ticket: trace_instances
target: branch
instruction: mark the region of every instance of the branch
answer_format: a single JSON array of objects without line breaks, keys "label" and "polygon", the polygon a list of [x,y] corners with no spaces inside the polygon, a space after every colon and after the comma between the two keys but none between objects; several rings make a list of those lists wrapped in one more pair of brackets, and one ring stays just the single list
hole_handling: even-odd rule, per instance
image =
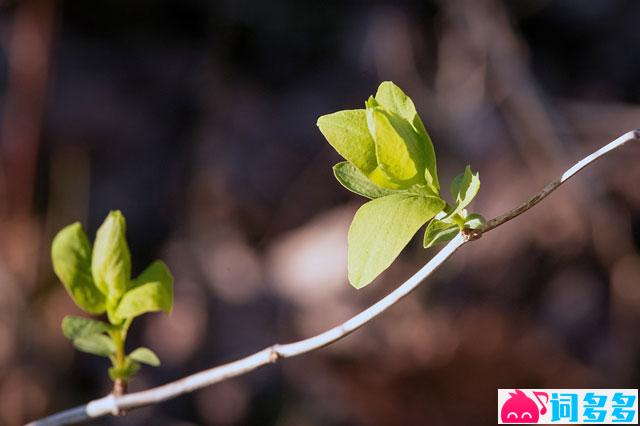
[{"label": "branch", "polygon": [[552,192],[575,175],[580,171],[601,157],[622,146],[632,140],[640,140],[640,129],[635,129],[624,134],[608,144],[579,161],[566,171],[562,176],[550,183],[537,194],[516,208],[489,221],[483,231],[485,233],[513,219],[533,207],[546,197]]},{"label": "branch", "polygon": [[479,238],[485,233],[513,219],[533,207],[581,170],[601,157],[632,140],[640,140],[640,128],[626,133],[578,162],[564,173],[561,177],[550,183],[537,194],[518,207],[489,221],[483,231],[465,229],[452,240],[434,257],[414,275],[382,299],[365,310],[343,323],[329,330],[310,338],[287,344],[276,344],[239,360],[199,372],[173,382],[150,389],[121,396],[110,395],[33,422],[27,426],[49,426],[70,424],[111,414],[116,415],[122,412],[161,402],[231,378],[245,374],[258,368],[285,358],[289,358],[310,352],[331,344],[347,336],[372,320],[406,296],[415,289],[465,243]]}]

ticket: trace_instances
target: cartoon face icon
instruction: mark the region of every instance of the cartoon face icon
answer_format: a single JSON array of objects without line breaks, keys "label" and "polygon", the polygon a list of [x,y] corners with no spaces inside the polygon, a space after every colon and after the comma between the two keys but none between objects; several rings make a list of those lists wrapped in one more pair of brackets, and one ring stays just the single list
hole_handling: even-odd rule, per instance
[{"label": "cartoon face icon", "polygon": [[501,411],[501,419],[503,423],[525,423],[529,424],[538,422],[540,414],[546,414],[546,407],[540,400],[540,396],[545,396],[548,402],[548,394],[541,392],[534,392],[536,398],[543,408],[539,411],[537,404],[532,399],[528,397],[520,390],[516,389],[515,392],[509,392],[510,397],[503,405]]}]

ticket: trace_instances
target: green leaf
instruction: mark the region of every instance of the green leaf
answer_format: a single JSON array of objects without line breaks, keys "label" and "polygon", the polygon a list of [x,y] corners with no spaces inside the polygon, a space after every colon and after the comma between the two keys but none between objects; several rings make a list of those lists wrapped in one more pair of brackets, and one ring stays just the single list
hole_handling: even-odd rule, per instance
[{"label": "green leaf", "polygon": [[412,100],[396,85],[390,81],[386,81],[381,83],[376,94],[375,99],[377,103],[387,110],[398,115],[408,121],[420,137],[421,143],[423,147],[425,157],[425,178],[431,190],[437,195],[439,191],[439,185],[436,166],[436,158],[433,144],[416,109]]},{"label": "green leaf", "polygon": [[378,186],[370,180],[358,169],[352,164],[348,162],[342,162],[337,164],[333,168],[334,174],[337,180],[347,189],[355,193],[371,199],[373,199],[392,194],[392,191]]},{"label": "green leaf", "polygon": [[136,317],[148,312],[162,311],[171,312],[172,298],[171,289],[166,288],[166,286],[159,282],[151,282],[144,284],[129,291],[123,296],[115,312],[115,317],[123,319]]},{"label": "green leaf", "polygon": [[379,187],[385,189],[393,191],[403,189],[409,187],[410,183],[403,182],[396,179],[389,175],[386,171],[384,165],[378,165],[368,176],[369,180]]},{"label": "green leaf", "polygon": [[370,131],[375,143],[377,161],[387,176],[401,188],[407,188],[416,183],[424,182],[424,154],[421,149],[418,137],[407,121],[380,108],[368,108],[367,111]]},{"label": "green leaf", "polygon": [[77,316],[64,316],[62,323],[62,329],[64,336],[71,340],[78,338],[104,333],[110,331],[111,326],[105,322]]},{"label": "green leaf", "polygon": [[473,174],[471,170],[470,166],[466,166],[464,173],[460,174],[452,181],[451,188],[451,194],[456,204],[455,209],[448,215],[451,216],[457,214],[470,204],[479,191],[480,186],[479,173]]},{"label": "green leaf", "polygon": [[152,263],[136,278],[129,283],[128,290],[135,288],[147,283],[154,282],[161,282],[170,289],[172,289],[173,283],[173,277],[167,265],[162,260],[157,260]]},{"label": "green leaf", "polygon": [[377,168],[377,163],[374,142],[368,130],[365,109],[359,109],[357,110],[345,110],[322,116],[318,119],[317,124],[320,130],[327,140],[339,154],[355,166],[367,176]]},{"label": "green leaf", "polygon": [[390,81],[384,81],[379,86],[375,96],[376,102],[387,110],[392,112],[400,116],[413,124],[414,121],[418,115],[414,103],[397,85]]},{"label": "green leaf", "polygon": [[119,318],[132,318],[148,312],[162,311],[171,312],[173,301],[173,277],[165,264],[161,261],[156,261],[151,265],[137,278],[132,283],[129,290],[123,296],[115,312],[115,316]]},{"label": "green leaf", "polygon": [[351,285],[357,288],[362,288],[371,282],[383,271],[387,269],[421,226],[432,218],[445,207],[445,202],[438,197],[420,197],[401,194],[393,194],[370,201],[365,204],[356,212],[348,234],[348,274]]},{"label": "green leaf", "polygon": [[77,222],[64,228],[57,234],[52,243],[51,255],[54,272],[63,284],[68,293],[77,306],[89,313],[100,314],[105,311],[105,297],[94,284],[91,273],[91,247],[88,239],[80,223]]},{"label": "green leaf", "polygon": [[145,347],[140,347],[131,352],[129,355],[130,358],[138,362],[156,367],[160,366],[160,361],[156,354],[152,351]]},{"label": "green leaf", "polygon": [[120,211],[111,211],[97,232],[94,248],[91,269],[96,286],[110,299],[116,300],[124,293],[131,274],[131,260],[130,253],[126,239],[126,220]]},{"label": "green leaf", "polygon": [[459,226],[455,223],[444,222],[437,219],[433,219],[426,228],[423,242],[424,248],[428,248],[440,244],[448,242],[455,237],[460,230]]},{"label": "green leaf", "polygon": [[109,356],[115,353],[115,347],[111,339],[103,333],[110,331],[111,327],[110,325],[101,321],[75,316],[65,316],[62,323],[63,334],[72,341],[73,345],[79,350],[85,352],[101,356]]},{"label": "green leaf", "polygon": [[101,356],[109,357],[115,353],[115,346],[110,338],[103,334],[93,334],[90,335],[79,337],[73,340],[74,346],[80,351]]}]

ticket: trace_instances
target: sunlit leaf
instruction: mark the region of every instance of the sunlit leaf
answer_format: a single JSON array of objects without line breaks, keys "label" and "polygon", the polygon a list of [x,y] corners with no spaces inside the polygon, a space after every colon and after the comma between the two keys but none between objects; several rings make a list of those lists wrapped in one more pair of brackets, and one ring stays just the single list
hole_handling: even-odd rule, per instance
[{"label": "sunlit leaf", "polygon": [[317,124],[320,130],[327,140],[340,155],[350,162],[367,176],[377,168],[374,143],[367,126],[365,109],[359,109],[357,110],[345,110],[322,116],[318,119]]},{"label": "sunlit leaf", "polygon": [[348,250],[348,272],[350,283],[356,288],[361,288],[368,284],[390,265],[400,253],[420,227],[442,210],[445,204],[443,200],[437,197],[421,197],[398,194],[393,194],[370,201],[362,206],[355,215],[348,234],[349,245]]},{"label": "sunlit leaf", "polygon": [[130,253],[126,239],[126,223],[124,217],[120,211],[112,211],[98,230],[95,241],[91,266],[94,281],[96,285],[109,299],[116,300],[124,293],[131,274],[131,262]]},{"label": "sunlit leaf", "polygon": [[119,318],[132,318],[148,312],[160,311],[171,312],[173,301],[173,277],[165,264],[160,261],[156,261],[151,265],[137,278],[133,282],[130,289],[124,294],[115,312],[115,316]]},{"label": "sunlit leaf", "polygon": [[402,188],[406,188],[413,184],[424,181],[423,171],[424,167],[424,155],[421,151],[417,135],[408,123],[404,119],[378,108],[368,108],[367,112],[369,120],[371,133],[374,137],[377,160],[383,171],[396,183]]},{"label": "sunlit leaf", "polygon": [[420,137],[420,142],[423,148],[425,169],[425,177],[426,181],[433,193],[438,194],[439,188],[439,184],[437,175],[436,158],[433,144],[416,109],[412,100],[396,85],[392,82],[386,81],[381,83],[375,96],[377,103],[387,110],[400,116],[409,122]]},{"label": "sunlit leaf", "polygon": [[469,205],[479,191],[480,185],[479,173],[473,174],[471,170],[470,166],[466,166],[464,173],[461,174],[454,178],[451,185],[451,194],[456,204],[456,205],[450,216],[457,214],[463,210],[468,205]]},{"label": "sunlit leaf", "polygon": [[169,288],[172,288],[173,282],[173,277],[167,265],[161,260],[156,260],[150,264],[147,268],[134,279],[130,281],[127,289],[129,290],[147,283],[154,282],[161,282]]},{"label": "sunlit leaf", "polygon": [[105,297],[94,284],[91,272],[91,247],[88,239],[80,223],[75,223],[64,228],[57,234],[52,243],[51,255],[54,272],[63,284],[73,301],[84,311],[95,314],[99,314],[105,312]]}]

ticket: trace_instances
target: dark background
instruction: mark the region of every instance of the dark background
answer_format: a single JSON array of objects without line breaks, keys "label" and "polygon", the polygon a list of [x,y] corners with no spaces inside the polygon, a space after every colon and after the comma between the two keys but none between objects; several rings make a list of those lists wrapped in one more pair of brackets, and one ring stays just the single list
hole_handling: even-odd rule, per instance
[{"label": "dark background", "polygon": [[[434,141],[443,187],[468,164],[481,173],[482,190],[471,208],[489,218],[515,207],[587,153],[640,124],[640,2],[616,0],[490,0],[330,2],[277,1],[25,0],[0,4],[0,424],[15,425],[101,396],[110,391],[106,360],[75,351],[59,330],[63,315],[79,313],[53,275],[49,259],[50,239],[64,225],[81,219],[91,236],[111,208],[124,211],[136,274],[155,258],[165,259],[176,277],[174,314],[150,314],[134,322],[128,348],[143,344],[154,349],[164,363],[161,368],[144,367],[130,388],[138,391],[251,353],[270,344],[308,337],[343,321],[393,289],[436,252],[422,249],[417,239],[379,280],[361,291],[353,290],[346,281],[346,234],[353,212],[363,202],[335,182],[330,167],[340,159],[314,126],[318,115],[361,106],[382,80],[393,80],[413,98]],[[132,425],[490,425],[496,421],[496,388],[638,387],[640,379],[640,147],[635,142],[601,161],[531,211],[463,249],[414,294],[357,333],[332,346],[119,418],[102,419],[95,424]]]}]

